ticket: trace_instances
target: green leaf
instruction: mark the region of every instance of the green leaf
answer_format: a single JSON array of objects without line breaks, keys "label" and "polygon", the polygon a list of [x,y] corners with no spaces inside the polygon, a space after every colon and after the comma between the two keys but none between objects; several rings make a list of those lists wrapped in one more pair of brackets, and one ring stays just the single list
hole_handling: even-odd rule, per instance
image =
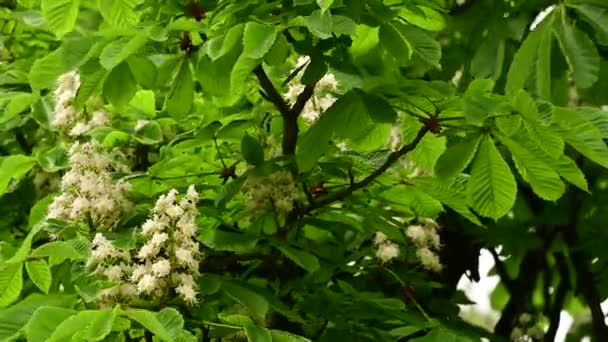
[{"label": "green leaf", "polygon": [[229,182],[222,187],[216,196],[214,203],[215,207],[223,207],[239,192],[245,181],[246,177],[241,176]]},{"label": "green leaf", "polygon": [[582,114],[576,111],[570,109],[559,107],[555,107],[554,112],[554,121],[561,127],[560,132],[563,140],[586,157],[604,167],[608,167],[608,148],[602,139],[602,135],[598,128]]},{"label": "green leaf", "polygon": [[560,176],[552,167],[541,160],[537,156],[521,146],[517,142],[507,138],[502,138],[501,142],[507,146],[511,152],[514,163],[519,173],[526,182],[530,184],[533,190],[540,198],[551,201],[555,201],[563,195],[565,191],[565,185],[561,180]]},{"label": "green leaf", "polygon": [[134,136],[137,140],[143,144],[151,145],[156,144],[161,142],[163,137],[161,128],[160,124],[156,121],[148,121],[139,129],[135,132]]},{"label": "green leaf", "polygon": [[47,295],[52,281],[52,277],[50,269],[48,264],[43,260],[31,260],[25,262],[25,266],[28,274],[33,283],[42,291]]},{"label": "green leaf", "polygon": [[261,317],[265,317],[267,312],[269,308],[269,304],[267,300],[261,295],[249,289],[239,285],[235,282],[229,281],[225,281],[222,288],[226,294],[237,302],[247,307]]},{"label": "green leaf", "polygon": [[107,45],[102,51],[100,57],[100,63],[105,69],[110,70],[117,66],[129,57],[139,51],[146,44],[147,38],[144,33],[139,33],[131,37],[123,37]]},{"label": "green leaf", "polygon": [[224,231],[220,229],[204,229],[199,236],[199,240],[206,246],[215,250],[221,251],[240,252],[248,252],[254,250],[259,239],[255,236],[247,234],[237,233]]},{"label": "green leaf", "polygon": [[256,139],[252,137],[245,133],[242,140],[241,145],[241,151],[244,158],[249,164],[257,166],[264,162],[264,151],[262,147]]},{"label": "green leaf", "polygon": [[[43,89],[53,88],[56,80],[65,70],[61,56],[61,49],[57,49],[46,56],[36,60],[31,67],[28,77],[31,86],[34,91],[39,91]],[[52,1],[54,0],[47,0]]]},{"label": "green leaf", "polygon": [[601,44],[605,45],[608,41],[608,8],[602,8],[589,4],[582,3],[574,5],[569,4],[568,6],[573,7],[582,17],[586,21],[593,26],[596,31],[596,35]]},{"label": "green leaf", "polygon": [[403,62],[400,64],[406,64],[415,55],[425,62],[437,68],[440,68],[441,50],[440,45],[425,32],[412,25],[407,25],[397,21],[392,21],[382,25],[379,32],[380,41],[388,52],[392,54],[397,60]]},{"label": "green leaf", "polygon": [[16,116],[25,111],[29,109],[32,104],[38,99],[34,94],[28,93],[18,93],[13,96],[8,104],[5,109],[4,114],[0,118],[0,123],[6,122]]},{"label": "green leaf", "polygon": [[137,322],[151,332],[162,341],[176,341],[179,336],[182,335],[184,323],[183,317],[181,315],[178,311],[172,308],[165,308],[156,313],[150,311],[138,309],[125,311],[124,314],[131,319]]},{"label": "green leaf", "polygon": [[[16,335],[25,328],[27,335],[27,325],[30,319],[36,310],[44,306],[71,307],[75,304],[76,300],[75,296],[71,295],[45,295],[38,293],[34,293],[10,307],[0,311],[0,341],[13,340]],[[46,336],[43,340],[46,341]],[[28,341],[30,341],[28,334]]]},{"label": "green leaf", "polygon": [[415,177],[414,186],[421,192],[425,193],[438,200],[444,205],[450,208],[478,226],[483,226],[479,219],[470,209],[467,205],[467,196],[465,187],[461,184],[459,179],[450,179],[442,180],[431,177]]},{"label": "green leaf", "polygon": [[438,177],[443,178],[451,178],[455,177],[465,170],[474,157],[481,139],[481,135],[476,134],[466,137],[468,138],[450,146],[447,149],[440,157],[435,167],[435,172]]},{"label": "green leaf", "polygon": [[411,339],[412,342],[473,342],[474,340],[467,337],[458,335],[451,331],[444,328],[437,328],[432,330],[427,334],[425,336]]},{"label": "green leaf", "polygon": [[276,245],[276,246],[282,253],[299,266],[311,273],[313,273],[320,269],[320,265],[318,259],[315,255],[305,251],[289,247]]},{"label": "green leaf", "polygon": [[78,16],[79,10],[80,0],[41,0],[41,9],[44,17],[50,30],[54,32],[58,38],[62,38],[66,34],[73,30]]},{"label": "green leaf", "polygon": [[573,74],[577,88],[583,89],[591,87],[598,79],[600,67],[600,57],[594,43],[585,32],[579,29],[567,21],[566,16],[563,16],[561,21],[556,21],[555,26],[557,37],[560,47]]},{"label": "green leaf", "polygon": [[25,328],[25,333],[28,341],[35,342],[46,342],[59,325],[69,317],[77,313],[76,310],[58,307],[46,306],[42,306],[35,311]]},{"label": "green leaf", "polygon": [[123,62],[114,68],[110,73],[106,79],[103,86],[103,94],[109,101],[113,105],[118,109],[124,108],[131,100],[137,91],[137,85],[135,80],[127,63]]},{"label": "green leaf", "polygon": [[244,323],[244,330],[247,337],[250,342],[272,342],[271,332],[267,329],[256,325],[251,322]]},{"label": "green leaf", "polygon": [[467,185],[468,197],[468,204],[479,214],[486,217],[497,219],[508,213],[514,205],[517,191],[516,182],[507,164],[503,159],[490,136],[486,135],[482,139],[477,151],[471,170],[471,176]]},{"label": "green leaf", "polygon": [[402,64],[408,63],[411,59],[413,52],[411,45],[403,33],[399,30],[399,26],[396,26],[391,23],[387,23],[380,26],[378,34],[379,34],[379,38],[386,50]]},{"label": "green leaf", "polygon": [[69,259],[72,260],[78,260],[82,258],[80,253],[71,245],[64,241],[52,241],[41,246],[37,248],[31,252],[30,256],[35,257],[49,257],[49,267],[60,264],[64,261]]},{"label": "green leaf", "polygon": [[134,8],[143,1],[139,0],[100,0],[99,8],[102,16],[106,22],[115,27],[120,28],[126,28],[138,21],[138,13]]},{"label": "green leaf", "polygon": [[156,117],[156,102],[155,95],[154,91],[150,90],[139,90],[130,101],[129,105],[134,108],[140,111],[146,115],[150,118]]},{"label": "green leaf", "polygon": [[513,59],[507,75],[507,81],[505,87],[505,93],[511,93],[524,88],[526,82],[530,76],[533,66],[537,59],[538,49],[542,33],[541,31],[535,30],[528,35],[519,48]]},{"label": "green leaf", "polygon": [[113,322],[116,316],[116,310],[84,310],[62,321],[48,339],[47,342],[60,342],[68,340],[95,341],[103,340],[106,336],[110,334]]},{"label": "green leaf", "polygon": [[179,118],[189,114],[192,107],[194,92],[194,83],[189,59],[183,58],[181,62],[178,72],[173,82],[171,90],[167,96],[166,101],[166,108],[169,114],[170,115],[175,118]]},{"label": "green leaf", "polygon": [[157,81],[157,76],[158,72],[157,68],[153,62],[149,58],[134,56],[130,56],[127,60],[130,70],[138,84],[145,89],[155,89]]},{"label": "green leaf", "polygon": [[23,266],[23,262],[7,262],[0,264],[0,308],[8,306],[18,298],[21,292],[23,284],[22,272]]},{"label": "green leaf", "polygon": [[471,62],[471,74],[476,78],[489,78],[496,80],[499,78],[502,72],[505,55],[505,40],[496,38],[495,36],[489,35],[481,44],[478,49]]},{"label": "green leaf", "polygon": [[290,333],[285,331],[275,330],[270,330],[273,342],[308,342],[312,341],[308,339],[301,336]]},{"label": "green leaf", "polygon": [[81,83],[74,102],[77,107],[83,107],[89,99],[101,89],[109,72],[103,68],[97,59],[93,59],[82,66],[79,71]]},{"label": "green leaf", "polygon": [[0,159],[0,196],[6,193],[9,186],[12,180],[19,180],[25,176],[32,168],[36,164],[36,160],[34,158],[19,154],[14,154]]},{"label": "green leaf", "polygon": [[255,22],[248,22],[245,26],[243,40],[243,55],[248,58],[259,59],[263,57],[271,48],[277,36],[277,31],[274,25],[268,25]]},{"label": "green leaf", "polygon": [[334,0],[316,0],[316,2],[323,12],[327,11],[333,4],[334,2]]},{"label": "green leaf", "polygon": [[400,17],[404,19],[409,23],[428,31],[442,31],[446,26],[446,21],[442,13],[432,8],[413,3],[405,3],[405,5],[399,13]]},{"label": "green leaf", "polygon": [[551,68],[551,54],[553,43],[553,35],[551,30],[547,27],[542,26],[536,29],[542,29],[543,31],[539,41],[538,56],[536,63],[536,94],[540,97],[550,101],[551,98],[552,81]]}]

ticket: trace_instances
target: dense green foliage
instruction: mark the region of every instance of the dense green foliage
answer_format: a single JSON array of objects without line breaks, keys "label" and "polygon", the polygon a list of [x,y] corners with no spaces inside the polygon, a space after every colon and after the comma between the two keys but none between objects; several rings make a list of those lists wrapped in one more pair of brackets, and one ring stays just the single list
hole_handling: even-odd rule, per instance
[{"label": "dense green foliage", "polygon": [[[608,103],[608,3],[604,0],[276,0],[3,0],[0,17],[0,340],[55,341],[406,341],[553,340],[564,309],[576,319],[569,336],[574,342],[586,335],[606,342],[608,333],[600,303],[608,297],[607,206],[608,186],[608,113],[599,108]],[[483,247],[493,252],[501,282],[493,294],[493,305],[502,315],[492,332],[459,318],[459,305],[470,303],[456,285],[463,274],[478,280],[478,254]],[[551,5],[551,12],[530,30],[536,16]]]}]

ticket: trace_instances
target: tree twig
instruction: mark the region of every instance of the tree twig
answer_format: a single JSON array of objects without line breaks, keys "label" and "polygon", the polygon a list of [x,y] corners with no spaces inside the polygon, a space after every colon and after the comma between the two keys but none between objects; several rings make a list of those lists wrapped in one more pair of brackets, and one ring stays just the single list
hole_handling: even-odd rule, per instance
[{"label": "tree twig", "polygon": [[304,215],[314,210],[328,205],[334,202],[344,199],[349,196],[354,192],[365,187],[376,180],[381,175],[401,157],[414,149],[420,142],[429,130],[425,125],[418,132],[413,141],[403,146],[398,150],[390,154],[382,165],[362,180],[358,182],[352,182],[350,186],[342,190],[326,196],[315,202],[311,203],[307,206],[302,208],[299,214]]},{"label": "tree twig", "polygon": [[556,265],[559,270],[560,276],[560,282],[553,300],[550,306],[550,311],[548,314],[550,325],[548,330],[545,335],[544,340],[549,342],[554,340],[556,334],[559,326],[561,313],[565,300],[567,294],[570,287],[570,274],[564,253],[556,253],[555,255]]},{"label": "tree twig", "polygon": [[494,260],[496,270],[502,281],[509,292],[511,294],[514,289],[513,279],[508,275],[508,274],[501,259],[500,259],[498,254],[494,248],[488,248],[488,250],[491,254]]}]

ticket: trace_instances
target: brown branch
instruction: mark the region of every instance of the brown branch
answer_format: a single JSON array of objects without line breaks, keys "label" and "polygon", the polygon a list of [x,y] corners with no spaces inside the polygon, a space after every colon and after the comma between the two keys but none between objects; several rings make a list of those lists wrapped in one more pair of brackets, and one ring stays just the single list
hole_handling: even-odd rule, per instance
[{"label": "brown branch", "polygon": [[548,314],[550,325],[548,330],[543,339],[548,342],[553,341],[557,332],[560,322],[560,317],[568,291],[570,288],[570,274],[565,255],[562,253],[556,253],[555,255],[556,265],[559,270],[560,276],[560,281],[553,300],[550,306],[550,311]]},{"label": "brown branch", "polygon": [[365,187],[377,179],[381,175],[401,157],[414,149],[420,142],[429,130],[425,125],[418,132],[418,133],[412,142],[403,146],[398,150],[391,153],[380,167],[362,180],[358,182],[352,182],[350,186],[340,191],[334,193],[322,198],[318,201],[311,203],[307,206],[302,208],[299,213],[300,215],[304,215],[314,210],[328,205],[332,203],[346,198],[356,191]]},{"label": "brown branch", "polygon": [[254,69],[254,73],[258,79],[260,85],[266,94],[267,98],[272,102],[283,116],[289,115],[290,111],[289,105],[287,103],[279,93],[274,86],[268,77],[263,68],[261,64]]},{"label": "brown branch", "polygon": [[296,147],[299,130],[298,126],[297,119],[307,102],[313,96],[314,92],[315,84],[307,85],[302,92],[298,96],[293,106],[289,107],[288,103],[283,98],[276,89],[265,72],[261,64],[254,69],[254,73],[258,79],[266,97],[274,104],[281,114],[283,119],[283,131],[282,150],[284,155],[294,155]]}]

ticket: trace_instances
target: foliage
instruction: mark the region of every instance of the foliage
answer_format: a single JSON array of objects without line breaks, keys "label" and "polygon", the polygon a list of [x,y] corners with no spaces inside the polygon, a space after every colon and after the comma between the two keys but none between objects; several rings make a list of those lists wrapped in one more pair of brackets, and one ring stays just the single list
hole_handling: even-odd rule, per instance
[{"label": "foliage", "polygon": [[[3,1],[0,61],[0,237],[0,340],[57,341],[195,340],[304,341],[471,341],[528,338],[554,340],[561,310],[567,310],[581,323],[571,330],[572,339],[589,334],[599,341],[608,339],[601,302],[608,297],[605,221],[608,113],[599,107],[608,104],[608,4],[603,0],[517,0],[508,2],[487,0],[279,0],[15,0]],[[478,280],[478,255],[481,247],[493,252],[501,282],[493,297],[502,317],[491,332],[459,318],[459,305],[469,303],[455,285],[464,273]],[[551,11],[530,29],[540,10]]]}]

